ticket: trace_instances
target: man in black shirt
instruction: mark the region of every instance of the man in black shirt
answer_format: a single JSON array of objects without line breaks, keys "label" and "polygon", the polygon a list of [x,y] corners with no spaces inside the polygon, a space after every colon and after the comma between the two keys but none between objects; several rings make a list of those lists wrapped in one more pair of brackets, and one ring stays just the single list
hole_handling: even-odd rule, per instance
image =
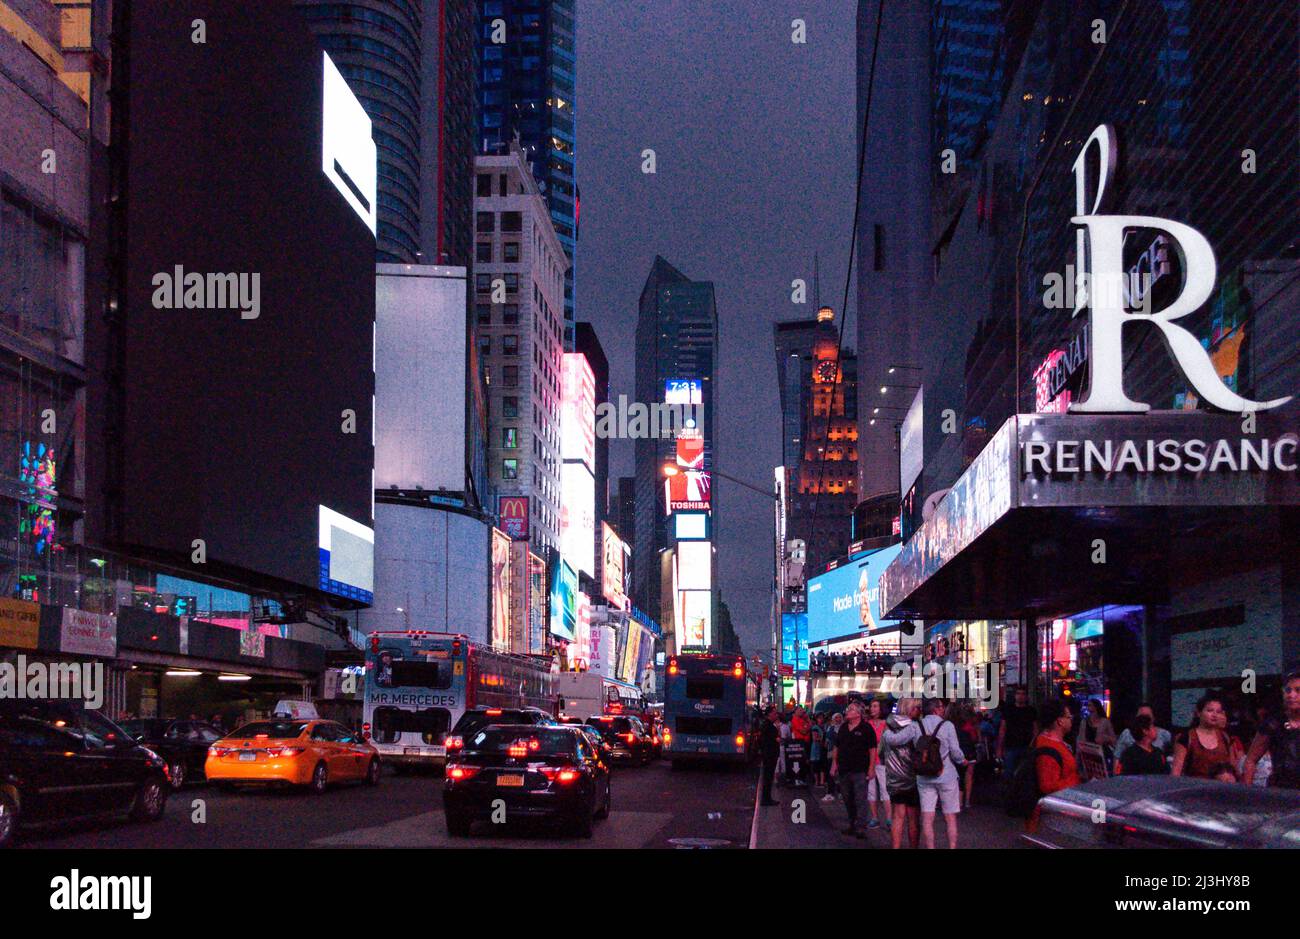
[{"label": "man in black shirt", "polygon": [[845,834],[866,838],[865,832],[858,829],[857,822],[859,801],[867,802],[867,780],[875,770],[875,762],[878,743],[876,735],[869,723],[862,719],[862,706],[855,701],[848,705],[845,723],[838,729],[831,755],[832,761],[831,774],[838,778],[842,791],[849,822]]},{"label": "man in black shirt", "polygon": [[779,714],[776,706],[770,706],[765,713],[759,734],[759,747],[762,760],[762,792],[761,805],[768,806],[778,805],[777,801],[773,799],[771,791],[778,759],[780,745],[779,736],[776,724],[779,719]]},{"label": "man in black shirt", "polygon": [[998,734],[997,757],[1003,761],[1003,773],[1006,780],[1014,777],[1016,766],[1037,735],[1037,712],[1028,702],[1028,694],[1025,688],[1017,688],[1014,693],[1013,702],[1004,706]]}]

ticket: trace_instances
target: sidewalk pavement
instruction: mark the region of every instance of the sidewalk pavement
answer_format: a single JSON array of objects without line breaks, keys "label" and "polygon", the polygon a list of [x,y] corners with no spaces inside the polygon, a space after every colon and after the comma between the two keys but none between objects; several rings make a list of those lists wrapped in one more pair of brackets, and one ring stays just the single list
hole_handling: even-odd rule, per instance
[{"label": "sidewalk pavement", "polygon": [[[891,848],[890,832],[883,827],[868,831],[865,840],[841,834],[848,824],[847,814],[839,798],[829,802],[822,802],[826,790],[819,788],[793,788],[776,786],[773,795],[782,804],[770,807],[757,807],[756,842],[753,847],[778,849],[795,848]],[[978,804],[959,814],[959,848],[1021,848],[1026,846],[1019,836],[1023,830],[1024,821],[1008,817],[999,804]],[[944,818],[940,815],[935,824],[936,847],[946,849],[947,842]]]}]

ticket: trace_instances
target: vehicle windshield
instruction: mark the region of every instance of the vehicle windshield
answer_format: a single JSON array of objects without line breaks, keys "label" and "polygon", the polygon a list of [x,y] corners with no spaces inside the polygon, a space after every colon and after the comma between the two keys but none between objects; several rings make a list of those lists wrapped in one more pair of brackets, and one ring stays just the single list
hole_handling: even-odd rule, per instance
[{"label": "vehicle windshield", "polygon": [[591,718],[587,723],[603,733],[629,733],[635,729],[631,719],[627,717],[614,717],[612,718]]},{"label": "vehicle windshield", "polygon": [[466,739],[466,754],[503,755],[518,759],[536,760],[559,759],[572,759],[576,752],[575,734],[571,731],[551,728],[489,727]]},{"label": "vehicle windshield", "polygon": [[228,735],[228,738],[240,738],[265,737],[273,739],[291,739],[299,737],[308,723],[304,721],[261,721],[247,724]]}]

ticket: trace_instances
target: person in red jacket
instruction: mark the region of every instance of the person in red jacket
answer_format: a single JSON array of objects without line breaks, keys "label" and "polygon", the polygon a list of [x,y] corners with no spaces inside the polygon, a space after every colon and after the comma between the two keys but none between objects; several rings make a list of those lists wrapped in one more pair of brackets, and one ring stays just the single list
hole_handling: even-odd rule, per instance
[{"label": "person in red jacket", "polygon": [[[1066,741],[1073,725],[1073,714],[1065,702],[1059,699],[1048,699],[1039,707],[1038,724],[1042,730],[1034,741],[1033,748],[1053,751],[1060,757],[1059,761],[1046,754],[1035,754],[1035,768],[1040,795],[1045,796],[1080,784],[1076,760]],[[1036,831],[1040,809],[1036,806],[1027,823],[1027,827],[1030,832]]]}]

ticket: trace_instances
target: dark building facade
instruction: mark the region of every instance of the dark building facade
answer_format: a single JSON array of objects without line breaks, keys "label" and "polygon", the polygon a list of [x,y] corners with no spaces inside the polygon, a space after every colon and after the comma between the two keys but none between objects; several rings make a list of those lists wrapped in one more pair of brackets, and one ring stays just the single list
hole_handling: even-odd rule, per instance
[{"label": "dark building facade", "polygon": [[[960,70],[951,28],[959,21],[1001,60],[980,59],[998,80],[961,108],[935,100],[930,140],[965,154],[964,180],[935,182],[932,258],[928,315],[943,327],[930,330],[925,356],[924,466],[915,501],[932,505],[880,583],[889,613],[924,619],[932,636],[983,622],[986,641],[962,643],[1001,666],[1004,683],[1027,683],[1034,693],[1100,698],[1123,722],[1143,699],[1153,700],[1160,720],[1185,725],[1194,700],[1208,689],[1226,692],[1235,732],[1248,733],[1255,705],[1276,706],[1279,675],[1300,661],[1300,573],[1283,545],[1295,543],[1298,501],[1290,457],[1275,448],[1297,431],[1296,401],[1265,407],[1300,391],[1300,357],[1293,327],[1300,307],[1296,156],[1300,100],[1293,74],[1300,10],[1280,1],[1246,8],[1189,0],[1144,5],[1094,1],[1071,4],[936,4],[934,45],[932,88],[957,88]],[[1143,316],[1166,309],[1198,285],[1206,295],[1165,330],[1190,336],[1176,353],[1150,322],[1125,322],[1118,354],[1093,347],[1098,298],[1076,307],[1079,266],[1096,274],[1097,243],[1073,216],[1137,216],[1121,243],[1122,309]],[[1128,398],[1151,407],[1146,413],[1081,413],[1101,373],[1117,367]],[[1145,460],[1142,451],[1209,441],[1213,461]],[[1066,454],[1061,465],[1025,462],[1041,446]],[[1131,452],[1123,469],[1105,469],[1106,445]],[[1248,399],[1245,407],[1211,405],[1216,389]],[[1245,456],[1274,440],[1268,467]],[[1195,361],[1207,361],[1215,379],[1189,377]],[[1084,173],[1086,204],[1076,205],[1076,169]],[[1076,445],[1088,457],[1076,473],[1068,455]],[[1167,220],[1193,229],[1177,237],[1161,227]],[[1188,253],[1201,237],[1214,258]],[[1255,697],[1242,691],[1244,674],[1252,676]],[[1108,159],[1104,187],[1098,152]]]},{"label": "dark building facade", "polygon": [[373,135],[378,151],[378,207],[377,260],[386,263],[416,263],[472,266],[474,163],[476,149],[475,102],[475,0],[372,0],[364,4],[344,4],[313,0],[295,0],[318,38],[364,106],[373,123]]},{"label": "dark building facade", "polygon": [[484,153],[508,147],[516,137],[549,205],[552,221],[569,261],[565,289],[566,347],[572,349],[575,338],[574,284],[579,205],[575,168],[576,130],[576,33],[574,0],[477,0],[477,43],[481,67],[478,86],[479,146]]}]

